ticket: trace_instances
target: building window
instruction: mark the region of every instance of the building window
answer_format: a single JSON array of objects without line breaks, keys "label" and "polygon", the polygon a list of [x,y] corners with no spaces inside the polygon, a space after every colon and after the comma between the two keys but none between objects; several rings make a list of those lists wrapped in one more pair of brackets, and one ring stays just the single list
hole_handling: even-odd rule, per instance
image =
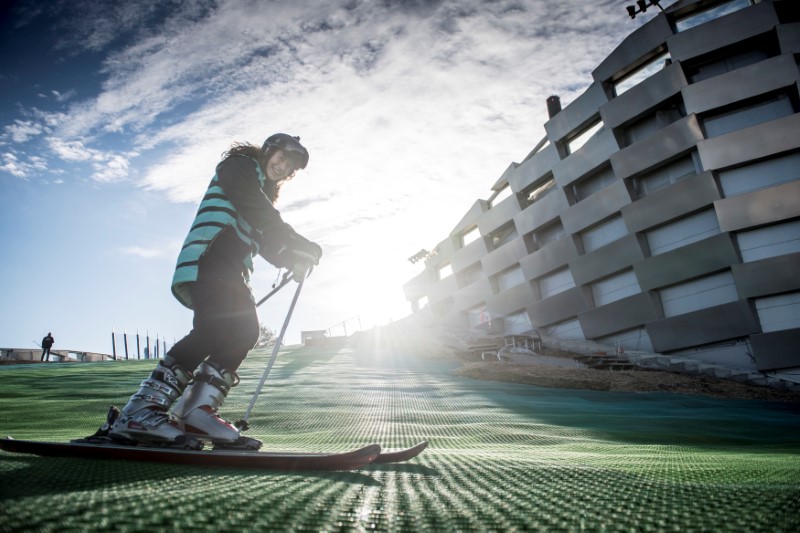
[{"label": "building window", "polygon": [[533,330],[528,313],[524,310],[517,313],[504,316],[502,320],[504,332],[507,334],[519,334]]},{"label": "building window", "polygon": [[557,240],[566,234],[560,219],[549,224],[541,226],[540,228],[533,232],[532,239],[535,250],[540,249],[546,245]]},{"label": "building window", "polygon": [[491,324],[491,320],[490,315],[485,305],[481,305],[466,311],[468,327],[471,329],[488,329]]},{"label": "building window", "polygon": [[518,286],[526,282],[523,271],[520,266],[515,266],[499,273],[494,278],[498,294],[510,289]]},{"label": "building window", "polygon": [[791,329],[800,328],[800,292],[795,292],[779,295],[755,299],[755,305],[762,329],[763,333]]},{"label": "building window", "polygon": [[633,270],[632,269],[593,283],[590,285],[595,307],[599,307],[641,292],[640,286]]},{"label": "building window", "polygon": [[653,112],[624,129],[623,135],[625,145],[628,146],[648,138],[660,130],[682,118],[683,115],[677,104],[670,104]]},{"label": "building window", "polygon": [[738,300],[738,296],[731,271],[726,271],[720,273],[700,278],[661,289],[659,292],[665,317],[671,317],[702,309],[708,308]]},{"label": "building window", "polygon": [[670,56],[668,52],[663,52],[648,61],[643,65],[619,80],[614,85],[614,91],[617,97],[631,88],[640,83],[665,67],[671,60]]},{"label": "building window", "polygon": [[446,263],[439,268],[438,272],[439,280],[442,280],[453,274],[452,268],[450,263]]},{"label": "building window", "polygon": [[496,249],[510,242],[518,237],[518,234],[516,228],[512,222],[500,228],[491,234],[490,237],[492,249]]},{"label": "building window", "polygon": [[513,192],[510,186],[506,185],[501,189],[494,193],[489,202],[490,208],[496,206],[502,201],[511,196],[512,196]]},{"label": "building window", "polygon": [[792,154],[781,156],[735,168],[718,172],[719,182],[725,196],[728,197],[766,188],[796,180],[800,180],[800,151]]},{"label": "building window", "polygon": [[707,238],[720,233],[719,223],[713,208],[693,214],[645,233],[651,256],[655,256]]},{"label": "building window", "polygon": [[736,238],[743,262],[748,262],[795,253],[800,253],[800,220],[797,220],[737,233]]},{"label": "building window", "polygon": [[688,15],[675,20],[675,27],[677,32],[681,32],[706,23],[723,16],[745,8],[751,5],[750,0],[730,0],[728,1],[704,10],[694,12]]},{"label": "building window", "polygon": [[618,215],[617,216],[583,231],[580,235],[584,250],[584,253],[589,253],[626,236],[629,233],[622,217]]},{"label": "building window", "polygon": [[617,179],[610,165],[576,182],[572,186],[572,191],[576,203],[585,199],[609,185]]},{"label": "building window", "polygon": [[712,60],[694,67],[687,67],[687,76],[692,84],[759,62],[771,56],[768,52],[761,50],[748,50],[731,56]]},{"label": "building window", "polygon": [[577,318],[544,328],[544,334],[550,336],[560,339],[578,340],[582,340],[586,339],[581,326]]},{"label": "building window", "polygon": [[585,145],[588,141],[600,134],[604,127],[603,121],[599,120],[597,122],[593,123],[589,126],[567,141],[566,146],[569,155],[570,154],[574,153],[579,149]]},{"label": "building window", "polygon": [[620,347],[625,350],[632,351],[639,351],[652,352],[654,351],[651,340],[647,332],[645,327],[642,327],[620,332],[610,335],[593,339],[598,343],[610,346]]},{"label": "building window", "polygon": [[790,98],[784,93],[767,100],[712,115],[708,114],[704,116],[703,123],[707,138],[711,138],[786,116],[792,115],[794,111]]},{"label": "building window", "polygon": [[462,234],[461,239],[462,243],[462,247],[464,247],[480,238],[480,233],[478,227],[474,226]]},{"label": "building window", "polygon": [[635,178],[632,181],[635,194],[640,198],[666,188],[675,183],[690,176],[696,175],[699,165],[695,162],[696,152],[687,155],[645,174]]},{"label": "building window", "polygon": [[417,299],[416,304],[416,309],[419,310],[424,309],[428,304],[428,300],[427,296],[424,296]]},{"label": "building window", "polygon": [[552,273],[537,279],[541,297],[543,299],[565,291],[576,286],[569,268],[565,267]]},{"label": "building window", "polygon": [[483,278],[482,268],[480,262],[464,269],[456,276],[459,282],[459,286],[463,288],[476,282]]},{"label": "building window", "polygon": [[538,182],[531,187],[530,192],[526,192],[526,200],[529,205],[538,201],[545,197],[548,194],[556,189],[556,183],[554,178],[551,176],[542,181]]}]

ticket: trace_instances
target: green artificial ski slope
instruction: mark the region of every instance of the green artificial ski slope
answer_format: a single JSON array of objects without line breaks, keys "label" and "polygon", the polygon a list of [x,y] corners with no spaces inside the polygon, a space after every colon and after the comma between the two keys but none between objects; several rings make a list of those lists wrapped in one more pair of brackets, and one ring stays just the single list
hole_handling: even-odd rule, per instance
[{"label": "green artificial ski slope", "polygon": [[[343,450],[376,441],[387,448],[408,446],[427,438],[432,446],[420,457],[406,464],[372,466],[359,471],[304,474],[23,456],[0,452],[0,531],[195,531],[342,530],[415,531],[614,530],[658,531],[682,530],[800,531],[800,412],[796,406],[662,394],[630,394],[549,389],[453,377],[457,363],[397,353],[380,357],[368,351],[318,347],[284,349],[252,415],[250,435],[264,439],[266,448],[300,451]],[[62,441],[92,433],[102,421],[109,404],[122,405],[153,366],[152,360],[85,364],[55,364],[0,367],[0,434],[23,439]],[[233,420],[242,416],[268,359],[267,351],[254,351],[241,369],[242,383],[232,391],[223,413]]]}]

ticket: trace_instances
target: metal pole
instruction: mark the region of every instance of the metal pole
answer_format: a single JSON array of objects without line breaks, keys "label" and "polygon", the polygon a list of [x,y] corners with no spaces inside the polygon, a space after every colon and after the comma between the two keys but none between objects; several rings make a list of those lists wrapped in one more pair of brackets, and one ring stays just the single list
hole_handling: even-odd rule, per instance
[{"label": "metal pole", "polygon": [[284,275],[282,281],[278,286],[273,288],[273,290],[260,300],[256,303],[256,307],[260,306],[263,303],[276,293],[287,284],[291,281],[291,271],[287,271]]},{"label": "metal pole", "polygon": [[125,330],[124,331],[123,335],[124,341],[125,355],[125,359],[128,360],[129,359],[129,355],[127,339],[127,334]]},{"label": "metal pole", "polygon": [[263,374],[249,405],[242,419],[236,422],[237,427],[245,431],[249,426],[248,421],[253,408],[275,361],[292,314],[305,280],[305,278],[299,282],[295,293],[289,308],[287,315],[273,349],[269,363]]},{"label": "metal pole", "polygon": [[112,355],[114,360],[116,360],[116,353],[115,334],[113,327],[111,336],[112,340]]}]

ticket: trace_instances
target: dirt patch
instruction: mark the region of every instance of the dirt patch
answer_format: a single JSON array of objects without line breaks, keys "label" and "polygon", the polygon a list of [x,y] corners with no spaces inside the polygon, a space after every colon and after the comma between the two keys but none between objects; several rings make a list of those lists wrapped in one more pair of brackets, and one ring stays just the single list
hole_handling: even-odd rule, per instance
[{"label": "dirt patch", "polygon": [[623,370],[613,371],[582,368],[565,368],[549,365],[530,363],[498,362],[497,361],[466,362],[457,372],[458,375],[477,379],[529,384],[545,387],[605,391],[638,392],[663,392],[693,394],[725,399],[735,399],[758,400],[800,403],[800,393],[761,386],[747,384],[701,375],[652,370]]}]

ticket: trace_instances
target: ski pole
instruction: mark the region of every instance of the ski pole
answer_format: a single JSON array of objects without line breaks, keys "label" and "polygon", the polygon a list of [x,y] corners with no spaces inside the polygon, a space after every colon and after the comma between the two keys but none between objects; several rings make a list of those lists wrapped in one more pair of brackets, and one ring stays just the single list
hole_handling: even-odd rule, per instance
[{"label": "ski pole", "polygon": [[249,426],[248,422],[252,410],[275,361],[279,350],[295,305],[297,301],[305,279],[305,277],[299,281],[295,294],[289,308],[287,315],[273,349],[270,359],[247,409],[242,419],[237,421],[235,424],[240,430],[247,430]]},{"label": "ski pole", "polygon": [[278,286],[273,288],[273,290],[260,300],[256,303],[256,307],[258,307],[291,281],[291,271],[287,271],[284,275],[283,278]]}]

